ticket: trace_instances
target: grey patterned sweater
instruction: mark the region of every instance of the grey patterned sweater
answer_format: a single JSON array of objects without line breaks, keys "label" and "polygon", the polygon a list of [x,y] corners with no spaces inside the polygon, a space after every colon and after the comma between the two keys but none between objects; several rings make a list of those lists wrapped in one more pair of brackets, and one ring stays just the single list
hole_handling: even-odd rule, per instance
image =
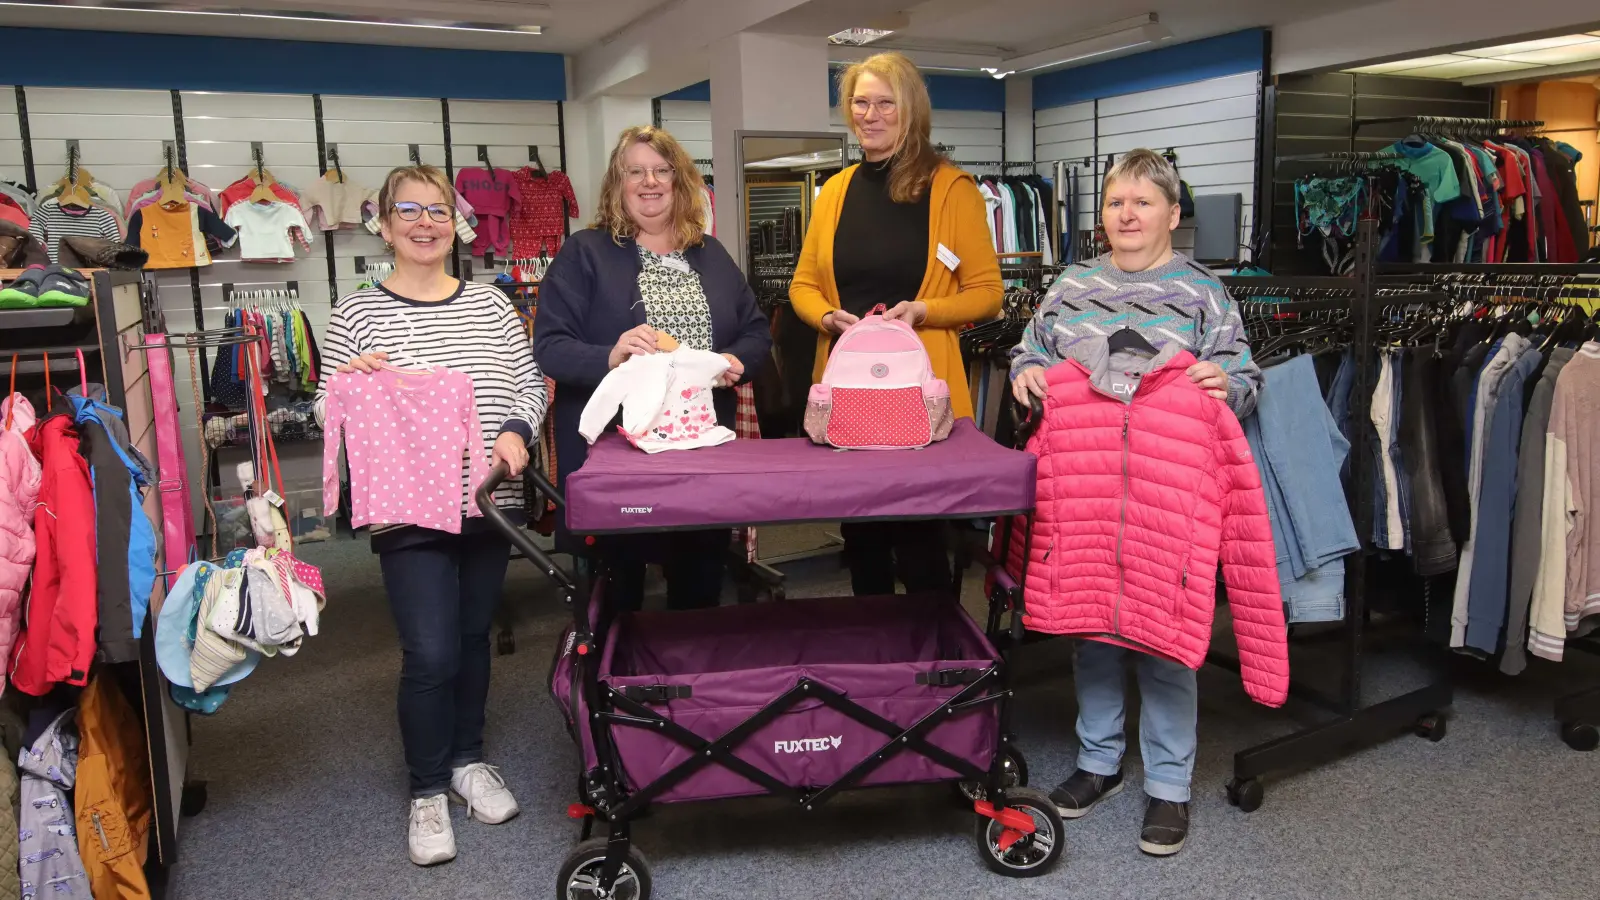
[{"label": "grey patterned sweater", "polygon": [[1107,336],[1124,328],[1135,329],[1154,345],[1177,342],[1200,360],[1216,362],[1229,376],[1227,404],[1241,419],[1254,410],[1263,375],[1253,360],[1239,311],[1214,273],[1178,252],[1167,264],[1135,274],[1117,269],[1108,254],[1068,267],[1050,288],[1012,353],[1010,375],[1014,380],[1024,369],[1057,364],[1070,356],[1070,348],[1080,341]]}]

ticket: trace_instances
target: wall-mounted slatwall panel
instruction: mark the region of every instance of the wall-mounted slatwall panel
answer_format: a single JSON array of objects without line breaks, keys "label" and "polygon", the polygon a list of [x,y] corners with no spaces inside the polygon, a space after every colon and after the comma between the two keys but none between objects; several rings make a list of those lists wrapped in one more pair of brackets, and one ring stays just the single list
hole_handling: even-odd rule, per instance
[{"label": "wall-mounted slatwall panel", "polygon": [[16,89],[12,86],[2,86],[0,90],[0,178],[11,180],[25,184],[26,176],[17,108],[14,101]]},{"label": "wall-mounted slatwall panel", "polygon": [[162,162],[163,141],[175,139],[170,92],[135,90],[95,90],[75,88],[29,88],[27,92],[30,136],[37,175],[41,186],[55,182],[65,174],[68,140],[78,140],[81,164],[89,167],[96,180],[124,194],[134,183],[154,175]]},{"label": "wall-mounted slatwall panel", "polygon": [[[1045,163],[1061,160],[1083,163],[1079,168],[1078,193],[1073,208],[1077,211],[1074,226],[1076,230],[1092,230],[1095,224],[1094,200],[1096,179],[1092,175],[1101,169],[1095,159],[1095,103],[1080,102],[1064,106],[1036,111],[1034,122],[1035,144],[1035,159]],[[1044,163],[1037,168],[1040,173],[1053,178],[1053,167]]]},{"label": "wall-mounted slatwall panel", "polygon": [[[1039,161],[1095,159],[1091,177],[1080,177],[1079,229],[1093,229],[1098,212],[1093,208],[1096,186],[1105,173],[1105,157],[1139,148],[1176,151],[1181,176],[1196,194],[1241,194],[1243,203],[1240,243],[1248,244],[1253,208],[1259,72],[1247,72],[1218,78],[1035,111],[1036,157]],[[1194,228],[1186,222],[1174,235],[1174,246],[1185,253],[1193,249]]]},{"label": "wall-mounted slatwall panel", "polygon": [[[456,171],[470,167],[483,167],[479,157],[479,146],[486,148],[491,164],[498,169],[518,169],[530,163],[530,147],[537,147],[539,158],[548,171],[561,168],[559,112],[556,103],[531,101],[472,101],[450,100],[451,137]],[[497,270],[483,272],[480,264],[473,269],[478,280],[491,280]],[[470,248],[459,248],[463,256],[470,252]]]},{"label": "wall-mounted slatwall panel", "polygon": [[662,126],[682,144],[692,159],[712,159],[711,106],[710,102],[662,100],[660,106]]},{"label": "wall-mounted slatwall panel", "polygon": [[[1354,129],[1355,118],[1427,115],[1440,116],[1486,117],[1492,115],[1493,88],[1471,87],[1435,79],[1329,73],[1280,75],[1276,79],[1275,145],[1277,158],[1351,150],[1378,151],[1409,133],[1406,123],[1378,124]],[[1272,203],[1272,270],[1284,274],[1327,274],[1318,239],[1298,237],[1295,223],[1294,182],[1300,177],[1329,170],[1326,163],[1286,160],[1274,164],[1272,183],[1266,189]]]},{"label": "wall-mounted slatwall panel", "polygon": [[[376,191],[393,167],[410,165],[409,146],[416,143],[422,163],[445,167],[442,107],[439,100],[322,96],[325,140],[336,146],[346,179]],[[346,295],[368,279],[364,271],[357,270],[356,259],[388,259],[383,241],[362,228],[341,230],[332,233],[338,296]]]}]

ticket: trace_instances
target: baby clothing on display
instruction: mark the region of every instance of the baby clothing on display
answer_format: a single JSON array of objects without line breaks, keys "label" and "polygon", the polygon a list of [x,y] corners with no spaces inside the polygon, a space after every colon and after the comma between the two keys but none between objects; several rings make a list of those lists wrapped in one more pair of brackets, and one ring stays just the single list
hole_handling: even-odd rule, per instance
[{"label": "baby clothing on display", "polygon": [[706,351],[681,347],[673,352],[634,356],[607,374],[593,393],[581,415],[579,431],[591,445],[616,416],[619,406],[623,415],[619,431],[635,446],[649,453],[714,446],[736,439],[735,432],[718,424],[713,403],[713,383],[730,365],[726,357]]},{"label": "baby clothing on display", "polygon": [[[461,531],[463,453],[469,463],[468,496],[473,493],[489,473],[471,377],[454,369],[410,370],[386,367],[372,374],[338,373],[328,383],[324,428],[324,515],[331,517],[338,508],[340,485],[338,458],[341,438],[346,450],[350,484],[352,528],[374,525],[416,525],[455,534]],[[467,516],[481,515],[475,505],[468,505]]]}]

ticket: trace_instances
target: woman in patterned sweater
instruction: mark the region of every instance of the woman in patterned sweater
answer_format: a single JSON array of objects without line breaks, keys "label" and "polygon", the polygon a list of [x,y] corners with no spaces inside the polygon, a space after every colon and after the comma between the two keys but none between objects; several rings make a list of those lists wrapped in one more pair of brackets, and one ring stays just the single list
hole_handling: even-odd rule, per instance
[{"label": "woman in patterned sweater", "polygon": [[[639,125],[622,132],[602,181],[594,225],[573,235],[561,248],[541,283],[539,312],[535,322],[535,357],[558,386],[551,412],[559,484],[582,465],[589,447],[577,429],[581,412],[604,375],[633,356],[658,352],[669,335],[682,346],[720,353],[731,362],[726,384],[713,393],[718,422],[731,429],[735,424],[736,402],[732,384],[751,377],[770,354],[770,329],[741,270],[718,241],[704,232],[701,208],[702,179],[685,149],[665,130]],[[669,608],[680,609],[717,605],[732,531],[723,528],[614,540],[607,554],[613,562],[612,601],[620,609],[638,608],[642,598],[645,562],[662,563],[667,580]],[[557,549],[571,549],[571,538],[558,526]]]}]

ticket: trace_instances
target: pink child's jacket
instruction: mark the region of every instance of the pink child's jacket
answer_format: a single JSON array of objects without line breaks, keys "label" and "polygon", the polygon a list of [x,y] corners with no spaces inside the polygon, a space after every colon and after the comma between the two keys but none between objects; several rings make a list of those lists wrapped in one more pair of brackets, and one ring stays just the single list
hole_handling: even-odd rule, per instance
[{"label": "pink child's jacket", "polygon": [[[1163,344],[1155,358],[1129,367],[1120,353],[1115,365],[1104,339],[1089,339],[1074,348],[1074,358],[1049,368],[1042,425],[1027,446],[1039,458],[1037,504],[1024,588],[1025,626],[1036,631],[1091,638],[1162,656],[1196,669],[1203,662],[1211,638],[1219,557],[1222,565],[1247,694],[1262,704],[1279,707],[1286,699],[1288,680],[1286,628],[1270,523],[1258,472],[1238,420],[1225,404],[1205,394],[1185,374],[1196,358],[1175,344]],[[1023,532],[1018,528],[1007,553],[1012,576],[1020,569]]]},{"label": "pink child's jacket", "polygon": [[[35,424],[35,414],[29,402],[21,394],[13,394],[0,405],[0,477],[0,659],[9,660],[20,627],[21,609],[20,599],[34,562],[36,546],[32,525],[35,507],[41,484],[41,467],[27,444],[25,432]],[[9,412],[9,427],[4,427]]]}]

